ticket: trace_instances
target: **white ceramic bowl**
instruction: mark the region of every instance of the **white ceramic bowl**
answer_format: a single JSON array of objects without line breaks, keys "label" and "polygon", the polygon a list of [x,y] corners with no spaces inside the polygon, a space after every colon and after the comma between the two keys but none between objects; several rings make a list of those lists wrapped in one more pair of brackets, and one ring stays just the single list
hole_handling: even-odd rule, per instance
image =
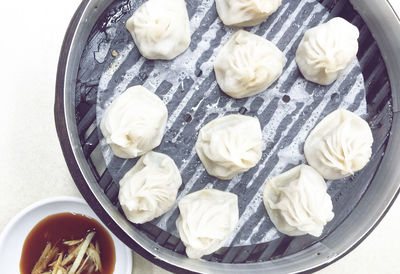
[{"label": "white ceramic bowl", "polygon": [[49,215],[66,212],[81,214],[96,219],[108,231],[112,238],[115,246],[116,258],[114,273],[119,274],[132,274],[132,255],[131,250],[109,231],[83,199],[72,197],[64,197],[62,196],[39,201],[26,208],[13,218],[7,225],[0,235],[0,264],[2,267],[2,273],[20,273],[19,267],[22,250],[25,239],[29,233],[37,223]]}]

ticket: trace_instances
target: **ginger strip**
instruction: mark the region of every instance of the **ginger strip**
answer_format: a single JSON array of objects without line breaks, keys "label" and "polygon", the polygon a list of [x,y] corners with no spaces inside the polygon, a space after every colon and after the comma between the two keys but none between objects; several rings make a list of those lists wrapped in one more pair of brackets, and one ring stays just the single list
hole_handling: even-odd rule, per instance
[{"label": "ginger strip", "polygon": [[42,274],[46,269],[50,261],[57,255],[58,249],[55,247],[51,247],[51,244],[47,242],[46,246],[39,259],[36,263],[31,273],[34,274]]},{"label": "ginger strip", "polygon": [[90,232],[87,236],[85,240],[81,245],[79,252],[71,268],[68,273],[69,274],[73,274],[76,272],[80,265],[88,247],[91,241],[95,234],[95,232]]}]

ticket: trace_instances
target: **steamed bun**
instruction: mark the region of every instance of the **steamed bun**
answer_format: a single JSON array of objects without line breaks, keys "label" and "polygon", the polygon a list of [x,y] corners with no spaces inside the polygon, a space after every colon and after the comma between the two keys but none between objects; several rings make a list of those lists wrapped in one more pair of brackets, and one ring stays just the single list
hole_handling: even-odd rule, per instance
[{"label": "steamed bun", "polygon": [[373,140],[372,132],[367,122],[353,113],[343,109],[339,109],[326,116],[323,120],[319,122],[306,139],[304,147],[305,156],[309,164],[314,168],[326,179],[332,180],[342,178],[351,175],[360,170],[367,164],[371,156]]},{"label": "steamed bun", "polygon": [[254,26],[259,24],[266,20],[269,16],[277,10],[281,4],[281,0],[216,0],[216,5],[217,11],[219,16],[225,25],[231,26],[244,27]]},{"label": "steamed bun", "polygon": [[185,51],[188,47],[190,43],[190,32],[189,21],[185,0],[149,0],[137,9],[132,16],[126,23],[126,27],[131,34],[141,54],[148,59],[158,59],[171,60]]},{"label": "steamed bun", "polygon": [[334,215],[332,202],[330,197],[327,193],[327,187],[325,181],[318,172],[311,167],[306,165],[300,165],[273,178],[266,181],[263,193],[263,201],[269,216],[276,228],[281,232],[290,236],[294,236],[310,234],[316,237],[320,236],[326,223],[333,219]]},{"label": "steamed bun", "polygon": [[100,128],[104,137],[115,155],[121,158],[134,158],[140,156],[156,147],[161,143],[165,130],[168,113],[166,107],[159,97],[142,86],[133,86],[117,97],[107,109],[101,121]]},{"label": "steamed bun", "polygon": [[266,89],[281,75],[285,61],[283,53],[273,44],[264,38],[243,30],[239,30],[233,35],[227,43],[220,51],[217,56],[214,65],[216,79],[221,89],[230,96],[236,98],[243,98],[258,94]]},{"label": "steamed bun", "polygon": [[237,174],[244,172],[255,166],[261,158],[262,152],[262,135],[259,120],[256,118],[239,114],[233,114],[217,118],[208,123],[200,130],[195,147],[197,153],[205,168],[209,174],[218,178],[225,180],[233,178]]},{"label": "steamed bun", "polygon": [[358,49],[358,44],[359,30],[353,25],[340,17],[336,17],[325,23],[317,26],[306,31],[300,43],[296,52],[296,62],[301,72],[306,79],[321,85],[328,85],[334,82],[349,66],[356,56]]},{"label": "steamed bun", "polygon": [[238,203],[238,198],[235,194],[214,189],[204,189],[187,195],[180,200],[179,205],[180,215],[176,221],[176,225],[181,239],[186,247],[186,253],[188,257],[197,259],[212,253],[220,248],[231,234],[237,225],[239,216]]},{"label": "steamed bun", "polygon": [[134,223],[145,223],[163,214],[171,209],[175,202],[178,190],[182,182],[180,173],[173,160],[168,156],[164,154],[151,151],[142,156],[134,167],[126,173],[120,181],[119,201],[124,212],[128,220]]}]

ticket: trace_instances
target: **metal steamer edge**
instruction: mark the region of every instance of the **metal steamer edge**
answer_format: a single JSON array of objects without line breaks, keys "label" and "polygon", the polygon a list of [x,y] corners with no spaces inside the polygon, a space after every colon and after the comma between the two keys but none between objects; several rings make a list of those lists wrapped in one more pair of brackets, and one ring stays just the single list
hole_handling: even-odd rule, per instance
[{"label": "metal steamer edge", "polygon": [[[173,272],[209,272],[254,273],[267,270],[278,272],[305,272],[314,271],[324,267],[339,259],[351,251],[367,237],[385,215],[399,193],[400,181],[400,169],[396,168],[397,161],[400,154],[400,146],[396,146],[400,141],[400,78],[395,76],[400,70],[400,37],[393,35],[395,30],[400,30],[400,22],[392,7],[387,1],[375,0],[366,1],[358,0],[349,0],[370,29],[380,49],[388,71],[392,90],[393,110],[393,123],[386,151],[375,177],[357,206],[336,230],[318,243],[293,255],[270,261],[247,264],[228,264],[194,260],[170,251],[154,242],[142,233],[134,229],[126,219],[122,217],[118,211],[109,200],[97,183],[87,163],[79,141],[75,119],[74,99],[76,78],[78,69],[78,64],[85,45],[82,41],[86,41],[93,27],[97,20],[112,1],[88,0],[83,0],[72,19],[65,36],[60,55],[57,72],[55,105],[54,109],[57,132],[65,159],[71,174],[82,195],[106,226],[120,239],[136,252],[157,265]],[[378,197],[378,203],[370,203]]]}]

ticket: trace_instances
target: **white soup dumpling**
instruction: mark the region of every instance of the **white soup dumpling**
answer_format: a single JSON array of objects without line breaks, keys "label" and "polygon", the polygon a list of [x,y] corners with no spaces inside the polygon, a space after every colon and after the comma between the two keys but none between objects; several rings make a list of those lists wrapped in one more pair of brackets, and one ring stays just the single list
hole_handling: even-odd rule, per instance
[{"label": "white soup dumpling", "polygon": [[276,228],[281,232],[290,236],[294,236],[310,234],[316,237],[320,236],[326,223],[333,219],[334,215],[332,202],[330,197],[327,193],[327,187],[325,182],[321,175],[311,167],[306,165],[299,165],[273,178],[266,181],[263,193],[263,201],[269,216]]},{"label": "white soup dumpling", "polygon": [[186,253],[188,257],[197,259],[212,253],[222,247],[237,225],[239,216],[238,203],[238,198],[236,194],[213,189],[204,189],[187,195],[179,201],[179,205],[180,215],[176,221],[176,225],[181,239],[186,247]]},{"label": "white soup dumpling", "polygon": [[243,30],[238,30],[223,47],[218,54],[214,63],[214,70],[216,75],[216,79],[221,89],[230,96],[236,98],[243,98],[258,94],[268,88],[274,82],[278,79],[282,72],[285,61],[284,55],[274,44],[262,37]]},{"label": "white soup dumpling", "polygon": [[189,21],[185,0],[149,0],[139,7],[130,18],[126,21],[126,27],[132,35],[134,41],[142,55],[149,59],[157,59],[170,60],[181,54],[189,47],[190,41],[190,30]]},{"label": "white soup dumpling", "polygon": [[356,27],[344,19],[339,17],[335,17],[326,23],[317,26],[306,31],[300,43],[296,52],[296,62],[301,72],[306,79],[321,85],[328,85],[334,82],[349,66],[355,58],[358,51],[358,43],[359,31]]},{"label": "white soup dumpling", "polygon": [[329,114],[321,121],[320,121],[310,133],[305,142],[304,149],[305,156],[309,165],[313,167],[326,179],[333,180],[340,179],[353,174],[357,171],[361,170],[368,162],[371,156],[372,152],[373,137],[372,132],[367,122],[355,114],[344,109],[339,109]]},{"label": "white soup dumpling", "polygon": [[121,158],[134,158],[140,156],[158,146],[161,142],[165,131],[168,114],[167,108],[159,97],[142,86],[133,86],[117,97],[107,109],[101,121],[100,128],[104,137],[115,155]]},{"label": "white soup dumpling", "polygon": [[237,114],[233,114],[222,117],[216,118],[201,128],[195,147],[197,153],[205,168],[209,174],[224,180],[230,179],[238,174],[246,171],[255,166],[261,158],[262,152],[262,134],[260,124],[258,118]]},{"label": "white soup dumpling", "polygon": [[220,18],[224,24],[229,26],[246,27],[258,25],[264,21],[272,14],[278,9],[281,4],[281,0],[216,0],[216,5],[217,11]]},{"label": "white soup dumpling", "polygon": [[160,216],[171,209],[175,202],[178,190],[181,185],[182,181],[180,173],[175,163],[170,157],[164,154],[151,151],[142,156],[133,168],[128,171],[120,181],[119,201],[124,212],[128,220],[134,223],[144,223],[150,221],[155,218]]}]

